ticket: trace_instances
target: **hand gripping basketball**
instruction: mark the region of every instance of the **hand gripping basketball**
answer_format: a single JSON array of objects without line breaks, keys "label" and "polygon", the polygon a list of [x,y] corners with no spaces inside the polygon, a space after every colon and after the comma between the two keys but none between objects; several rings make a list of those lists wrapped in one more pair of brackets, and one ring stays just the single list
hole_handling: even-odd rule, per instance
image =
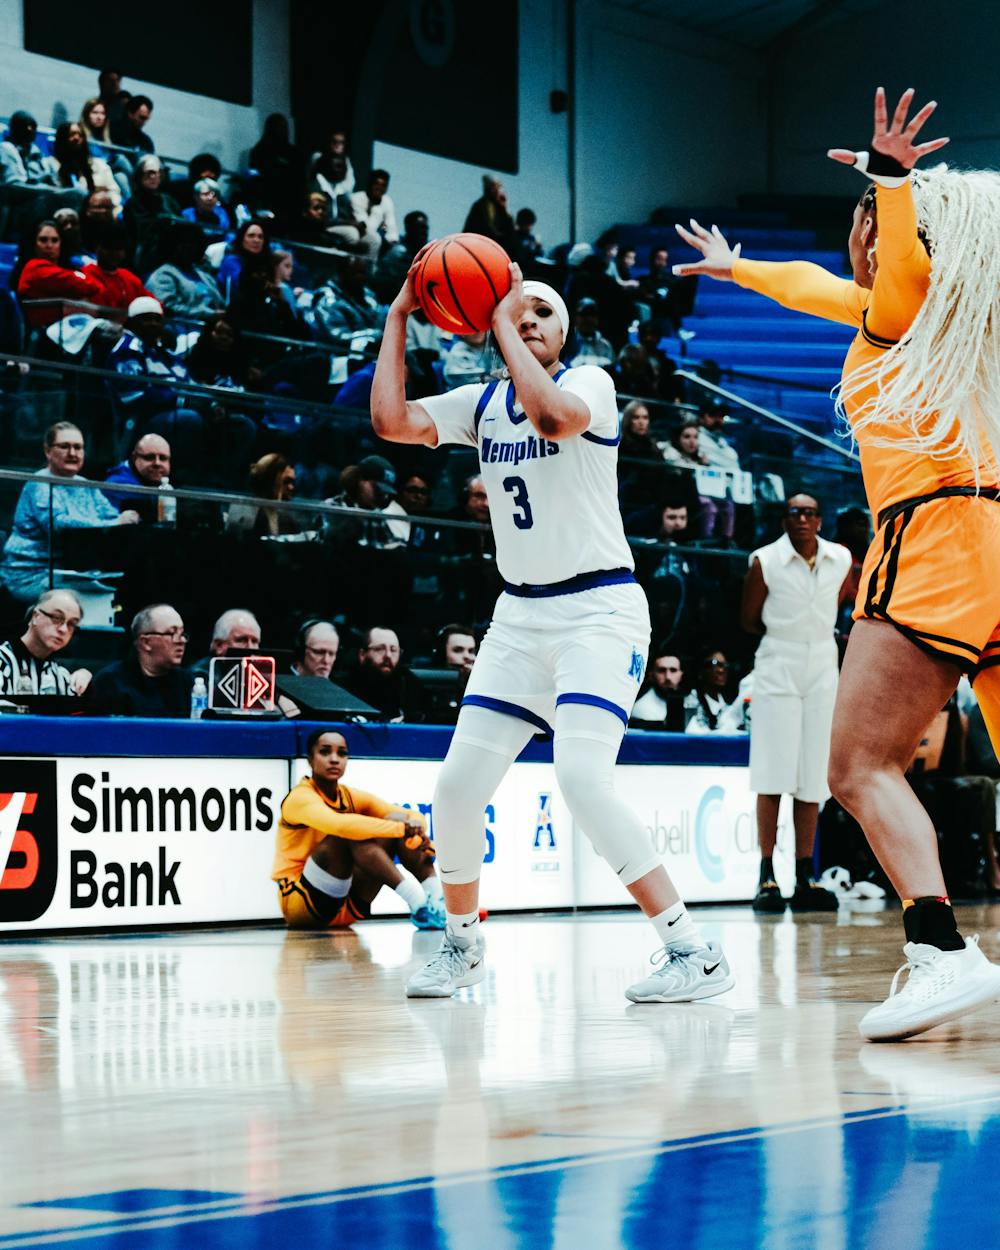
[{"label": "hand gripping basketball", "polygon": [[428,247],[413,275],[414,294],[429,321],[440,329],[463,335],[488,330],[496,306],[510,290],[510,258],[500,245],[484,236],[472,233],[461,233],[444,237]]}]

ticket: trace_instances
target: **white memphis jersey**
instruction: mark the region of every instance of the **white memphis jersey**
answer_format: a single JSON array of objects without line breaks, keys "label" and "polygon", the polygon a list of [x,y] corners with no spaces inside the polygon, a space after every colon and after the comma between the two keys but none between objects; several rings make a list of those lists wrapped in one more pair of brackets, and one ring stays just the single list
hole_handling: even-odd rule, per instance
[{"label": "white memphis jersey", "polygon": [[420,401],[437,427],[439,445],[455,443],[478,447],[482,475],[488,495],[499,570],[505,581],[514,585],[556,583],[583,573],[635,567],[618,506],[617,460],[620,426],[613,381],[601,368],[583,365],[556,375],[556,384],[583,399],[592,414],[588,430],[566,439],[551,442],[538,435],[516,400],[512,381],[470,385]]}]

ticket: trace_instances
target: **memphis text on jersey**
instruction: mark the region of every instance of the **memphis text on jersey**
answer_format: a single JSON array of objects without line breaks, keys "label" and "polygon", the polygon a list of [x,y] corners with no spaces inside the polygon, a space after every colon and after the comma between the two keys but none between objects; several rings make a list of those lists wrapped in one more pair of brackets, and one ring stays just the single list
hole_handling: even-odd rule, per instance
[{"label": "memphis text on jersey", "polygon": [[515,441],[504,441],[484,436],[482,442],[481,463],[510,463],[516,465],[525,461],[549,457],[559,454],[559,444],[530,435],[525,438]]}]

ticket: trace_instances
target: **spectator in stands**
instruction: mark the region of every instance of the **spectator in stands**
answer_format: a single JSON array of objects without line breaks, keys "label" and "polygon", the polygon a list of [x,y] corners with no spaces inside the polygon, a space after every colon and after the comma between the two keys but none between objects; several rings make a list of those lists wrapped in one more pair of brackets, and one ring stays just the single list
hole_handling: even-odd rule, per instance
[{"label": "spectator in stands", "polygon": [[288,234],[291,239],[314,247],[329,248],[338,244],[337,236],[333,229],[332,202],[330,198],[324,191],[312,190],[306,196],[304,208],[295,222],[291,224]]},{"label": "spectator in stands", "polygon": [[288,118],[275,112],[266,118],[261,139],[250,151],[249,164],[256,177],[253,193],[260,206],[273,212],[280,222],[291,223],[297,208],[303,179],[303,164],[300,152],[290,139]]},{"label": "spectator in stands", "polygon": [[545,254],[543,245],[533,231],[538,218],[531,208],[523,208],[518,211],[515,220],[514,251],[512,256],[521,266],[527,277],[530,273],[537,259]]},{"label": "spectator in stands", "polygon": [[639,279],[639,294],[649,308],[653,321],[670,321],[675,333],[680,329],[685,313],[690,311],[696,278],[674,276],[670,268],[668,248],[655,246],[650,251],[648,272]]},{"label": "spectator in stands", "polygon": [[191,693],[194,682],[194,675],[182,667],[188,637],[182,618],[174,608],[166,604],[155,604],[144,608],[136,614],[131,625],[132,647],[126,659],[114,663],[99,671],[91,683],[87,698],[87,711],[93,715],[164,718],[189,718],[191,710]]},{"label": "spectator in stands", "polygon": [[355,190],[355,174],[348,154],[346,132],[341,129],[334,129],[329,135],[323,149],[312,156],[309,168],[309,177],[313,185],[327,194],[334,204],[341,195],[352,195]]},{"label": "spectator in stands", "polygon": [[478,473],[464,480],[458,505],[443,515],[450,519],[472,522],[486,527],[486,531],[447,528],[442,531],[443,540],[452,554],[480,557],[495,552],[490,522],[490,505],[484,480]]},{"label": "spectator in stands", "polygon": [[382,169],[373,169],[369,176],[366,190],[351,194],[351,204],[361,237],[361,248],[371,261],[376,261],[385,245],[392,245],[399,240],[394,204],[388,193],[390,174]]},{"label": "spectator in stands", "polygon": [[659,321],[649,320],[640,323],[638,331],[638,342],[645,350],[654,374],[656,398],[668,403],[683,403],[683,387],[680,379],[675,378],[676,366],[660,346],[662,331]]},{"label": "spectator in stands", "polygon": [[98,77],[99,93],[98,100],[104,106],[108,124],[123,114],[125,105],[131,94],[121,88],[121,71],[115,68],[101,69]]},{"label": "spectator in stands", "polygon": [[171,315],[199,320],[225,307],[225,301],[213,275],[204,263],[206,236],[197,225],[186,221],[173,224],[165,240],[167,260],[152,272],[146,281],[149,291]]},{"label": "spectator in stands", "polygon": [[651,399],[656,398],[656,376],[643,347],[638,344],[626,343],[619,352],[615,361],[607,370],[613,379],[616,391],[621,394]]},{"label": "spectator in stands", "polygon": [[326,522],[326,536],[342,544],[383,549],[401,546],[404,542],[395,536],[381,512],[392,501],[396,487],[395,469],[391,462],[382,456],[372,455],[363,458],[357,465],[349,465],[340,473],[340,492],[329,503],[367,514],[368,520],[341,515],[329,517]]},{"label": "spectator in stands", "polygon": [[339,635],[334,623],[320,619],[312,619],[304,624],[298,632],[296,650],[292,666],[293,673],[299,676],[310,676],[330,679],[339,651]]},{"label": "spectator in stands", "polygon": [[196,224],[204,233],[206,242],[216,241],[225,238],[231,226],[230,214],[222,200],[220,184],[211,178],[200,178],[193,185],[193,205],[182,209],[182,216],[188,221]]},{"label": "spectator in stands", "polygon": [[11,115],[6,140],[0,142],[0,190],[4,203],[14,208],[14,228],[19,231],[25,230],[39,217],[53,212],[60,204],[79,208],[84,196],[75,188],[58,188],[41,150],[35,142],[37,123],[31,115],[21,109]]},{"label": "spectator in stands", "polygon": [[367,285],[367,263],[360,257],[349,260],[345,265],[338,284],[329,284],[317,291],[313,307],[317,331],[321,340],[332,345],[345,361],[357,349],[359,339],[372,348],[380,341],[386,315],[386,307],[379,304],[374,294]]},{"label": "spectator in stands", "polygon": [[[729,411],[719,400],[704,398],[699,405],[699,451],[708,467],[731,472],[740,472],[739,456],[735,448],[723,435],[722,430]],[[732,541],[735,523],[735,506],[727,484],[725,497],[701,497],[698,524],[699,537],[720,539],[727,543]]]},{"label": "spectator in stands", "polygon": [[114,221],[115,217],[112,200],[106,192],[98,190],[90,194],[85,200],[80,216],[82,246],[84,253],[95,256],[95,234],[107,223]]},{"label": "spectator in stands", "polygon": [[401,650],[398,634],[390,628],[378,626],[367,630],[357,654],[358,667],[346,675],[342,683],[347,690],[378,710],[390,721],[402,721],[406,692],[406,669],[400,666]]},{"label": "spectator in stands", "polygon": [[[96,302],[97,291],[90,279],[82,271],[72,268],[65,253],[64,241],[54,220],[44,219],[36,224],[22,241],[17,261],[11,274],[11,285],[23,306],[34,301],[73,301]],[[31,327],[50,325],[65,315],[65,304],[57,302],[35,308],[24,307],[26,324]]]},{"label": "spectator in stands", "polygon": [[639,722],[646,726],[670,730],[684,730],[683,696],[681,690],[683,682],[683,665],[675,649],[669,642],[653,649],[647,675],[647,687],[637,700],[631,714],[630,723]]},{"label": "spectator in stands", "polygon": [[[624,505],[634,508],[651,504],[662,494],[665,476],[663,472],[664,456],[650,434],[650,414],[648,406],[642,400],[631,400],[622,411],[619,460],[620,495]],[[645,465],[631,463],[637,460],[649,462]]]},{"label": "spectator in stands", "polygon": [[[114,345],[107,366],[123,377],[123,384],[114,393],[125,415],[128,429],[137,436],[149,432],[159,433],[169,440],[175,459],[190,480],[230,483],[250,454],[257,433],[250,418],[212,405],[204,416],[169,384],[190,382],[190,376],[182,358],[168,346],[161,304],[149,296],[136,299],[129,307],[125,335]],[[129,378],[154,378],[159,384],[150,386],[129,385]]]},{"label": "spectator in stands", "polygon": [[[646,591],[650,606],[651,620],[657,636],[674,639],[674,646],[681,646],[681,640],[700,645],[695,617],[698,605],[699,583],[686,556],[675,548],[686,541],[689,515],[688,508],[682,496],[666,496],[657,506],[626,518],[626,530],[632,534],[646,536],[661,547],[651,550],[639,547],[636,552],[637,576]],[[680,717],[674,728],[681,730],[685,727]]]},{"label": "spectator in stands", "polygon": [[223,260],[217,275],[218,284],[231,305],[238,299],[240,284],[245,274],[252,272],[267,272],[270,264],[271,247],[269,233],[265,224],[257,220],[251,220],[244,223],[238,230],[229,251]]},{"label": "spectator in stands", "polygon": [[226,611],[215,621],[210,644],[210,657],[223,657],[229,654],[230,650],[254,652],[259,651],[262,633],[260,625],[255,615],[246,608],[233,608]]},{"label": "spectator in stands", "polygon": [[485,173],[482,178],[483,195],[471,206],[464,225],[464,230],[482,234],[501,244],[509,253],[513,252],[515,245],[515,227],[507,206],[507,196],[501,181]]},{"label": "spectator in stands", "polygon": [[621,285],[637,288],[639,284],[634,272],[636,261],[636,251],[630,247],[619,252],[616,263],[617,276]]},{"label": "spectator in stands", "polygon": [[106,191],[112,198],[113,211],[117,214],[121,205],[121,191],[107,162],[91,154],[87,137],[80,123],[67,121],[60,124],[56,130],[53,147],[53,154],[45,159],[45,164],[55,185],[89,194],[98,189]]},{"label": "spectator in stands", "polygon": [[[229,508],[226,520],[227,531],[250,533],[257,537],[274,536],[299,532],[302,528],[295,513],[287,509],[279,509],[234,502]],[[294,498],[296,487],[296,470],[286,457],[278,453],[268,453],[257,460],[250,468],[248,492],[263,500],[289,502]]]},{"label": "spectator in stands", "polygon": [[218,158],[211,153],[203,152],[192,157],[188,164],[186,178],[178,178],[174,174],[170,179],[171,191],[177,201],[186,209],[195,205],[195,184],[204,179],[215,183],[220,187],[219,194],[220,202],[222,198],[221,186],[222,166]]},{"label": "spectator in stands", "polygon": [[150,294],[138,276],[125,267],[128,242],[127,230],[122,223],[111,220],[101,223],[90,232],[96,254],[96,262],[85,265],[82,272],[94,289],[93,302],[102,308],[126,310],[134,300]]},{"label": "spectator in stands", "polygon": [[[238,297],[230,304],[241,329],[271,336],[304,340],[311,338],[309,329],[298,306],[296,291],[291,285],[294,263],[291,252],[275,249],[269,253],[267,267],[250,269],[240,285]],[[286,354],[283,347],[276,351],[277,359]]]},{"label": "spectator in stands", "polygon": [[695,687],[686,698],[684,704],[687,720],[685,732],[691,734],[726,733],[730,734],[744,731],[742,706],[737,703],[728,692],[730,681],[730,666],[722,650],[714,649],[705,653],[698,667],[698,675]]},{"label": "spectator in stands", "polygon": [[427,214],[420,210],[413,210],[405,215],[403,222],[404,228],[402,237],[384,251],[372,278],[372,287],[380,301],[389,304],[399,290],[416,255],[429,240],[429,220]]},{"label": "spectator in stands", "polygon": [[62,239],[62,253],[71,267],[79,269],[95,260],[94,256],[84,254],[80,215],[75,208],[64,206],[57,209],[52,218]]},{"label": "spectator in stands", "polygon": [[44,440],[45,467],[35,475],[43,481],[26,483],[22,488],[15,511],[10,535],[5,543],[0,571],[0,583],[20,603],[34,602],[49,583],[50,545],[59,531],[135,523],[140,519],[134,510],[119,512],[99,490],[90,488],[52,490],[47,483],[52,480],[73,478],[80,474],[84,466],[85,448],[82,432],[70,422],[59,422],[47,429]]},{"label": "spectator in stands", "polygon": [[483,331],[467,335],[457,336],[455,342],[444,358],[444,377],[446,389],[451,390],[462,385],[476,383],[485,380],[490,372],[492,352],[488,343],[487,333]]},{"label": "spectator in stands", "polygon": [[106,144],[110,143],[108,118],[106,104],[98,97],[87,99],[82,107],[79,121],[85,135],[91,143]]},{"label": "spectator in stands", "polygon": [[701,427],[698,421],[691,420],[684,422],[671,431],[669,442],[663,449],[667,462],[683,468],[691,469],[708,464],[707,460],[700,448],[700,433]]},{"label": "spectator in stands", "polygon": [[44,695],[82,695],[90,684],[92,673],[83,667],[71,672],[53,658],[70,643],[83,615],[80,601],[72,591],[65,589],[51,589],[43,592],[29,610],[26,628],[22,636],[0,644],[0,695],[7,696],[21,694]]},{"label": "spectator in stands", "polygon": [[[430,508],[432,491],[429,480],[420,473],[411,472],[402,477],[401,484],[393,502],[395,507],[385,506],[386,513],[392,512],[396,517],[427,516]],[[440,541],[440,529],[421,522],[392,519],[388,523],[393,535],[402,542],[414,548],[423,548]]]},{"label": "spectator in stands", "polygon": [[465,625],[457,623],[445,625],[438,633],[434,657],[435,664],[443,668],[453,668],[467,675],[472,671],[477,652],[477,642],[472,629]]},{"label": "spectator in stands", "polygon": [[162,190],[163,168],[159,158],[153,155],[146,155],[137,162],[132,179],[132,195],[125,205],[122,217],[132,242],[134,263],[138,272],[146,272],[159,262],[163,238],[172,223],[180,218],[180,210],[172,196]]},{"label": "spectator in stands", "polygon": [[604,369],[614,363],[615,353],[609,341],[600,333],[598,304],[594,298],[584,297],[576,304],[573,328],[562,357],[570,368],[584,365],[595,365]]},{"label": "spectator in stands", "polygon": [[239,327],[227,312],[218,312],[207,315],[199,337],[187,356],[187,367],[192,380],[201,384],[237,391],[255,387],[260,381],[259,371],[252,364]]},{"label": "spectator in stands", "polygon": [[[169,443],[159,435],[150,433],[142,436],[136,442],[128,458],[109,470],[105,476],[105,481],[110,484],[123,483],[128,485],[158,488],[164,480],[169,481],[171,470],[171,456]],[[105,490],[105,494],[111,503],[121,511],[135,511],[143,523],[154,524],[159,518],[159,500],[151,497]]]},{"label": "spectator in stands", "polygon": [[115,146],[130,150],[137,154],[152,154],[155,150],[155,144],[145,129],[153,110],[153,103],[148,96],[137,94],[128,97],[119,116],[110,115],[110,127],[111,141]]}]

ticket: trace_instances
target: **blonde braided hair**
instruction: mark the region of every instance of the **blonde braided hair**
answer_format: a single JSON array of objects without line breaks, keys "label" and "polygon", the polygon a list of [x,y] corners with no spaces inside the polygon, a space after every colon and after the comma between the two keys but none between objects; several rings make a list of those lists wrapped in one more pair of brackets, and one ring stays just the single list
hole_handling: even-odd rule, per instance
[{"label": "blonde braided hair", "polygon": [[852,422],[855,436],[867,430],[874,445],[891,447],[942,460],[967,456],[974,468],[978,486],[982,465],[992,460],[1000,465],[1000,174],[986,170],[956,171],[943,167],[914,173],[912,184],[918,226],[932,256],[929,286],[924,302],[904,338],[874,361],[851,372],[837,389],[837,412],[844,418],[846,402],[874,386],[874,394],[862,403]]}]

